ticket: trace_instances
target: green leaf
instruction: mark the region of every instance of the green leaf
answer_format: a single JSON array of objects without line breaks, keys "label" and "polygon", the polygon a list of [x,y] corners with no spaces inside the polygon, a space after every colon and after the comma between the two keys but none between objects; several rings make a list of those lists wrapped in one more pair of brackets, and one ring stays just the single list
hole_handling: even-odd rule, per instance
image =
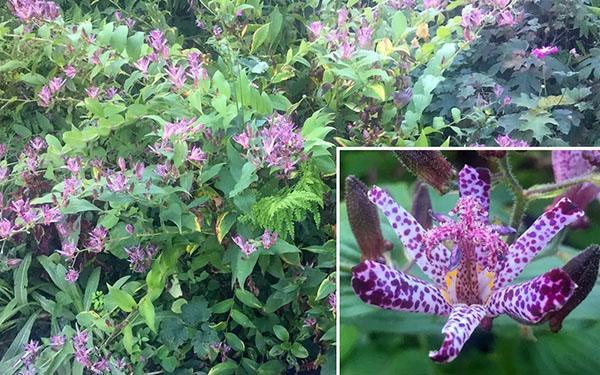
[{"label": "green leaf", "polygon": [[31,314],[25,323],[21,328],[4,354],[0,363],[22,352],[24,346],[29,340],[32,328],[38,317],[39,311],[34,312],[36,313]]},{"label": "green leaf", "polygon": [[217,219],[216,226],[216,233],[218,242],[221,243],[230,230],[237,220],[237,215],[232,212],[225,212],[221,213]]},{"label": "green leaf", "polygon": [[97,290],[99,284],[100,272],[101,271],[100,267],[96,267],[91,273],[88,279],[84,294],[84,298],[83,303],[84,310],[89,310],[91,306],[92,300],[94,295]]},{"label": "green leaf", "polygon": [[127,40],[128,28],[124,25],[120,25],[113,31],[110,42],[111,47],[120,53],[126,48],[127,44]]},{"label": "green leaf", "polygon": [[122,310],[126,312],[131,312],[136,307],[136,303],[132,296],[128,293],[120,289],[110,286],[108,288],[109,292],[106,296],[105,299],[109,300],[119,307]]},{"label": "green leaf", "polygon": [[286,328],[280,325],[274,325],[273,327],[273,331],[278,339],[284,342],[287,342],[289,339],[289,334]]},{"label": "green leaf", "polygon": [[230,312],[230,314],[231,318],[243,327],[248,328],[256,328],[256,327],[252,321],[244,314],[238,310],[234,309],[233,308]]},{"label": "green leaf", "polygon": [[123,329],[123,335],[122,342],[125,349],[127,353],[131,355],[133,351],[133,335],[132,330],[131,323],[128,323]]},{"label": "green leaf", "polygon": [[200,296],[196,296],[190,301],[181,307],[182,315],[182,319],[187,323],[193,326],[198,325],[199,323],[208,321],[211,313],[208,307],[208,303],[204,297]]},{"label": "green leaf", "polygon": [[246,290],[237,288],[235,291],[235,295],[238,300],[247,306],[257,309],[262,309],[263,305],[254,294]]},{"label": "green leaf", "polygon": [[540,142],[546,137],[550,136],[553,132],[548,125],[559,125],[557,121],[553,118],[549,112],[543,111],[544,112],[536,111],[527,111],[519,118],[523,122],[520,128],[521,131],[525,131],[530,130],[533,134],[533,138]]},{"label": "green leaf", "polygon": [[244,343],[238,336],[231,332],[226,332],[225,335],[226,340],[229,346],[231,346],[235,351],[239,352],[243,352],[245,349],[245,345]]},{"label": "green leaf", "polygon": [[251,53],[255,52],[267,39],[269,35],[269,24],[265,24],[258,28],[254,33],[252,38]]},{"label": "green leaf", "polygon": [[208,375],[222,375],[233,374],[238,367],[238,365],[234,362],[230,360],[228,360],[228,361],[220,363],[216,365],[212,368],[209,370]]},{"label": "green leaf", "polygon": [[277,360],[272,360],[262,364],[257,370],[257,375],[276,375],[281,374],[283,373],[285,369],[285,365],[281,362]]},{"label": "green leaf", "polygon": [[300,358],[307,358],[309,353],[308,352],[300,343],[296,342],[292,344],[291,351],[291,352],[295,357]]},{"label": "green leaf", "polygon": [[140,313],[144,319],[147,325],[152,331],[152,332],[156,333],[156,317],[155,310],[154,306],[148,296],[144,296],[139,302],[138,307]]},{"label": "green leaf", "polygon": [[187,159],[188,149],[187,143],[184,141],[177,141],[174,146],[173,161],[175,167],[180,167],[185,161]]},{"label": "green leaf", "polygon": [[182,209],[178,201],[169,200],[167,208],[160,211],[160,217],[163,222],[170,221],[174,223],[181,233],[181,227]]},{"label": "green leaf", "polygon": [[31,261],[31,254],[27,254],[20,263],[18,268],[14,272],[14,292],[18,305],[23,305],[27,303],[28,272]]},{"label": "green leaf", "polygon": [[258,180],[258,176],[256,174],[256,166],[249,161],[244,164],[242,168],[241,175],[237,181],[233,189],[229,194],[230,199],[231,198],[236,196],[246,189],[254,182]]},{"label": "green leaf", "polygon": [[69,214],[73,214],[81,212],[90,211],[100,211],[101,209],[97,207],[93,204],[86,200],[79,198],[75,197],[71,197],[67,206],[61,210],[61,213],[66,215]]},{"label": "green leaf", "polygon": [[394,41],[398,41],[401,38],[405,31],[407,27],[407,21],[406,17],[403,12],[399,10],[392,16],[392,26]]},{"label": "green leaf", "polygon": [[127,43],[126,51],[131,60],[136,60],[140,57],[141,53],[141,49],[143,45],[144,39],[144,32],[137,32],[128,38]]}]

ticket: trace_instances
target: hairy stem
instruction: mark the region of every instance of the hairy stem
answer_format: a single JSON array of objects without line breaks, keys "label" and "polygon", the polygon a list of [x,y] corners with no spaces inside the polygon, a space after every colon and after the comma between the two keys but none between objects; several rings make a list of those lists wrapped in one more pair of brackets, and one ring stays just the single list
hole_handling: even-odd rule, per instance
[{"label": "hairy stem", "polygon": [[510,156],[510,152],[504,157],[499,160],[498,165],[502,173],[504,180],[512,192],[515,198],[515,202],[511,214],[509,222],[509,226],[517,230],[517,232],[508,236],[508,242],[512,243],[514,240],[521,224],[528,202],[523,189],[512,172],[509,158]]}]

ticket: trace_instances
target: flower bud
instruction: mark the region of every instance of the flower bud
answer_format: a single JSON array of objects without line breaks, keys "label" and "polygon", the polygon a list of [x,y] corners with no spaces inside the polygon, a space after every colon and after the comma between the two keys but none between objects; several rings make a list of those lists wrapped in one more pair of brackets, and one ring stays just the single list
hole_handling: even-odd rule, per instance
[{"label": "flower bud", "polygon": [[428,190],[425,184],[418,181],[415,186],[412,205],[412,214],[415,218],[419,224],[420,224],[426,229],[430,229],[432,226],[432,221],[433,219],[431,214],[432,206]]},{"label": "flower bud", "polygon": [[452,166],[439,151],[409,150],[411,151],[394,151],[397,158],[409,171],[425,182],[432,186],[441,193],[448,192],[450,183],[456,175],[456,172]]},{"label": "flower bud", "polygon": [[599,269],[600,257],[600,245],[592,245],[574,257],[566,264],[562,268],[578,286],[575,290],[573,294],[563,307],[557,311],[553,312],[548,315],[550,328],[555,333],[561,329],[563,321],[570,312],[574,309],[588,296],[595,284],[597,279]]},{"label": "flower bud", "polygon": [[367,197],[368,187],[354,176],[348,176],[346,179],[346,188],[345,199],[347,206],[347,213],[351,228],[361,251],[361,259],[377,260],[381,258],[383,252],[389,248],[389,244],[386,244],[383,238],[376,206]]}]

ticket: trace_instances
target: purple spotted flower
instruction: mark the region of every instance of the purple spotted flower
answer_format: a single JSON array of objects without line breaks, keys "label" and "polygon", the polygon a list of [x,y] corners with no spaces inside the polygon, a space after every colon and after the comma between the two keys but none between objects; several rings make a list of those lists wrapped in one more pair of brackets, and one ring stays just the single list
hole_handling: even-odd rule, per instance
[{"label": "purple spotted flower", "polygon": [[547,210],[510,246],[501,237],[515,230],[489,223],[489,212],[491,179],[489,170],[465,166],[459,174],[459,186],[460,197],[450,216],[435,215],[438,225],[426,230],[384,190],[375,186],[368,193],[369,199],[383,212],[403,244],[406,253],[433,282],[427,282],[373,260],[364,261],[353,268],[352,286],[358,297],[366,303],[392,310],[425,313],[449,317],[442,331],[445,337],[440,349],[429,353],[431,359],[438,362],[449,362],[456,358],[473,331],[480,323],[489,327],[493,318],[504,313],[521,322],[532,324],[542,321],[550,312],[557,311],[568,301],[577,286],[566,272],[557,268],[521,284],[509,285],[562,228],[584,215],[568,198],[563,198]]},{"label": "purple spotted flower", "polygon": [[38,341],[32,340],[24,345],[24,351],[21,357],[21,359],[25,367],[28,368],[32,365],[39,352],[41,348]]},{"label": "purple spotted flower", "polygon": [[163,32],[158,29],[154,29],[149,33],[148,40],[149,45],[151,46],[156,56],[160,55],[166,60],[169,56],[169,51],[165,37]]},{"label": "purple spotted flower", "polygon": [[559,50],[558,47],[554,46],[543,46],[545,47],[537,48],[533,49],[531,53],[534,56],[539,59],[544,59],[546,56],[558,54]]},{"label": "purple spotted flower", "polygon": [[89,238],[86,244],[90,251],[95,253],[99,253],[103,251],[106,239],[108,232],[103,226],[98,226],[92,230],[90,234]]},{"label": "purple spotted flower", "polygon": [[49,205],[43,205],[41,208],[42,220],[42,224],[47,225],[60,221],[62,217],[60,210],[58,207],[52,207]]},{"label": "purple spotted flower", "polygon": [[67,65],[64,69],[63,71],[66,76],[70,79],[74,78],[76,76],[77,72],[76,68],[71,65]]},{"label": "purple spotted flower", "polygon": [[77,362],[84,366],[85,368],[89,368],[93,365],[90,359],[90,355],[93,350],[86,347],[89,339],[89,334],[85,331],[81,331],[77,330],[76,334],[72,337],[72,341],[74,350],[74,356]]},{"label": "purple spotted flower", "polygon": [[248,256],[256,251],[256,246],[246,239],[239,235],[237,235],[232,237],[233,240],[237,246],[241,249],[242,253],[243,253]]},{"label": "purple spotted flower", "polygon": [[73,268],[69,268],[66,273],[65,276],[65,280],[70,283],[73,284],[78,280],[79,276],[79,272],[77,271]]},{"label": "purple spotted flower", "polygon": [[52,350],[57,351],[61,349],[64,346],[65,342],[65,336],[61,334],[53,336],[51,336],[49,342],[50,340],[50,346]]},{"label": "purple spotted flower", "polygon": [[141,58],[137,61],[137,62],[133,64],[143,75],[146,75],[148,71],[149,66],[151,62],[150,58],[146,56],[145,56]]},{"label": "purple spotted flower", "polygon": [[5,239],[9,238],[12,234],[14,228],[12,224],[8,219],[3,218],[1,219],[0,220],[0,239]]},{"label": "purple spotted flower", "polygon": [[77,245],[74,243],[67,242],[62,245],[62,250],[57,250],[56,252],[62,256],[70,259],[74,258],[77,252]]},{"label": "purple spotted flower", "polygon": [[38,94],[38,104],[43,107],[48,107],[52,104],[53,100],[53,94],[49,86],[48,87],[47,85],[42,87],[42,88]]},{"label": "purple spotted flower", "polygon": [[516,147],[514,148],[523,147],[529,147],[529,145],[526,141],[522,140],[515,139],[511,137],[508,135],[503,135],[502,136],[498,136],[495,140],[497,144],[501,147]]},{"label": "purple spotted flower", "polygon": [[276,232],[271,232],[270,230],[266,229],[261,237],[261,241],[264,248],[266,250],[270,249],[277,241],[278,237],[278,233]]},{"label": "purple spotted flower", "polygon": [[[580,177],[598,170],[600,166],[600,151],[592,150],[554,150],[552,153],[552,163],[555,181],[559,183],[573,178]],[[587,182],[570,188],[559,198],[566,197],[573,201],[575,205],[582,209],[595,200],[600,198],[600,186]],[[572,224],[573,227],[580,228],[586,227],[588,223],[587,217],[583,217]]]},{"label": "purple spotted flower", "polygon": [[167,65],[166,72],[168,76],[169,82],[173,85],[175,90],[182,88],[185,84],[186,79],[186,75],[185,68],[181,66],[179,66],[172,64],[174,65]]},{"label": "purple spotted flower", "polygon": [[322,23],[318,21],[317,21],[310,23],[308,26],[309,36],[311,41],[313,41],[319,38],[324,27]]},{"label": "purple spotted flower", "polygon": [[100,93],[100,89],[98,87],[94,86],[91,86],[85,89],[86,94],[89,98],[93,98],[93,99],[98,97]]},{"label": "purple spotted flower", "polygon": [[155,245],[149,244],[144,246],[140,245],[133,246],[125,249],[131,269],[135,272],[142,273],[151,267],[152,263],[153,257],[156,253],[158,249]]}]

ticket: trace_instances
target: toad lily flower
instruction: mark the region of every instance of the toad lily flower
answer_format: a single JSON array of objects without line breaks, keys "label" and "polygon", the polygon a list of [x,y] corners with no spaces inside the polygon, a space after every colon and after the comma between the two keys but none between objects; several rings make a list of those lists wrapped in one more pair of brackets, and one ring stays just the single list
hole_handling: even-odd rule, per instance
[{"label": "toad lily flower", "polygon": [[[450,216],[434,215],[438,225],[427,231],[385,191],[375,186],[368,193],[369,199],[383,212],[403,244],[405,251],[433,282],[432,284],[378,262],[367,259],[353,268],[352,287],[359,298],[366,303],[392,310],[450,316],[442,330],[445,337],[440,349],[429,353],[431,359],[438,362],[449,362],[456,358],[466,341],[481,322],[485,324],[498,315],[505,314],[521,322],[532,324],[542,321],[547,314],[561,308],[571,296],[577,286],[565,271],[557,268],[521,284],[508,285],[562,228],[581,217],[583,213],[566,198],[559,201],[544,213],[511,245],[506,244],[501,237],[513,232],[511,228],[490,224],[488,220],[491,182],[489,170],[465,166],[459,174],[459,187],[460,197]],[[452,251],[445,246],[452,243]]]}]

